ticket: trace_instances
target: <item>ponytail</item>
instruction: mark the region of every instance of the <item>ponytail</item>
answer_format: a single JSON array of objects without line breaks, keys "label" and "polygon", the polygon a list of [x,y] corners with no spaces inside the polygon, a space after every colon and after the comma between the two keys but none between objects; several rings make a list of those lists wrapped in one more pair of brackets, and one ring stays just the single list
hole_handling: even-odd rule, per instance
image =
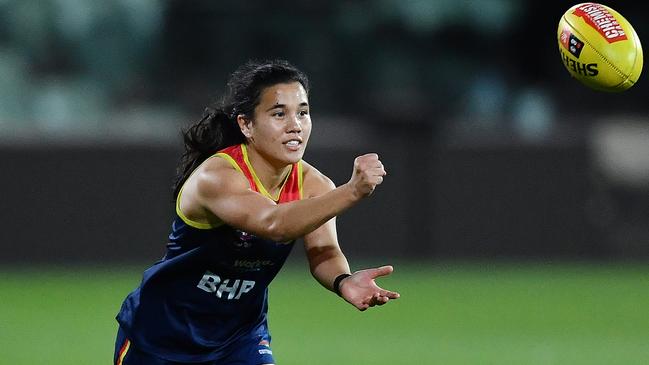
[{"label": "ponytail", "polygon": [[185,150],[182,156],[177,171],[177,175],[173,187],[174,200],[176,199],[182,186],[192,172],[202,163],[208,158],[223,148],[245,142],[245,138],[241,132],[236,121],[236,116],[226,112],[221,108],[217,108],[207,107],[200,120],[183,131],[183,137]]}]

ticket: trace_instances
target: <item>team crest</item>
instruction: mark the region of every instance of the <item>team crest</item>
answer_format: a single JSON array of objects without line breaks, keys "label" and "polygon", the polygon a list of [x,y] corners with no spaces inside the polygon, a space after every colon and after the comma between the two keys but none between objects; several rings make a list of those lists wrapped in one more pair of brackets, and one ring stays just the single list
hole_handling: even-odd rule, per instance
[{"label": "team crest", "polygon": [[235,230],[236,236],[237,239],[232,243],[238,248],[248,248],[252,247],[252,241],[255,237],[255,236],[244,231],[239,230]]}]

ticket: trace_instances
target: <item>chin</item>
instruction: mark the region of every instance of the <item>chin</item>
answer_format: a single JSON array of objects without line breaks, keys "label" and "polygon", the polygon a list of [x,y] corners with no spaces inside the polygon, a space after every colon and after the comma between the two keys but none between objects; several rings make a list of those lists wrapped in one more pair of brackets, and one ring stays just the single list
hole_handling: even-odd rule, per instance
[{"label": "chin", "polygon": [[283,160],[290,164],[295,163],[301,160],[304,154],[306,145],[302,144],[300,148],[296,151],[284,150],[282,154],[282,160]]},{"label": "chin", "polygon": [[291,163],[290,164],[296,163],[301,160],[304,154],[304,151],[302,150],[292,153],[288,154],[285,157],[287,161],[287,163]]},{"label": "chin", "polygon": [[293,152],[281,151],[281,152],[268,155],[268,159],[275,167],[279,168],[294,164],[301,160],[303,155],[303,151],[297,151]]}]

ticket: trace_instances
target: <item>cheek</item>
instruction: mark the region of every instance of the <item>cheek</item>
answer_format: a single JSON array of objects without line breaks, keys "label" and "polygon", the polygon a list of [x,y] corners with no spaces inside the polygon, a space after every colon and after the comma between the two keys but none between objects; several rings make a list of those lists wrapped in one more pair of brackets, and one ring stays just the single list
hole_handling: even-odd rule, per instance
[{"label": "cheek", "polygon": [[272,138],[278,134],[275,127],[268,121],[265,120],[260,122],[255,125],[254,130],[254,135],[260,140]]},{"label": "cheek", "polygon": [[308,137],[311,134],[312,126],[310,119],[309,121],[303,124],[302,129],[303,135]]}]

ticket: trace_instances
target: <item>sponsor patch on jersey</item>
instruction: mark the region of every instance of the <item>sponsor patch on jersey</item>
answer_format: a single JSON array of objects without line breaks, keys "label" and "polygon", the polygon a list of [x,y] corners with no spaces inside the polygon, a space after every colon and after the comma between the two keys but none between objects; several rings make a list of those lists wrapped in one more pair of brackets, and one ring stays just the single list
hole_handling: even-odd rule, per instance
[{"label": "sponsor patch on jersey", "polygon": [[255,281],[239,279],[232,279],[228,278],[222,279],[220,276],[213,273],[208,270],[204,274],[196,286],[198,288],[208,293],[214,293],[217,298],[231,300],[239,300],[243,294],[250,292],[255,287]]},{"label": "sponsor patch on jersey", "polygon": [[258,271],[265,267],[275,266],[275,262],[271,260],[263,260],[259,259],[253,260],[235,259],[233,265],[236,268],[241,268],[246,269],[250,271]]}]

